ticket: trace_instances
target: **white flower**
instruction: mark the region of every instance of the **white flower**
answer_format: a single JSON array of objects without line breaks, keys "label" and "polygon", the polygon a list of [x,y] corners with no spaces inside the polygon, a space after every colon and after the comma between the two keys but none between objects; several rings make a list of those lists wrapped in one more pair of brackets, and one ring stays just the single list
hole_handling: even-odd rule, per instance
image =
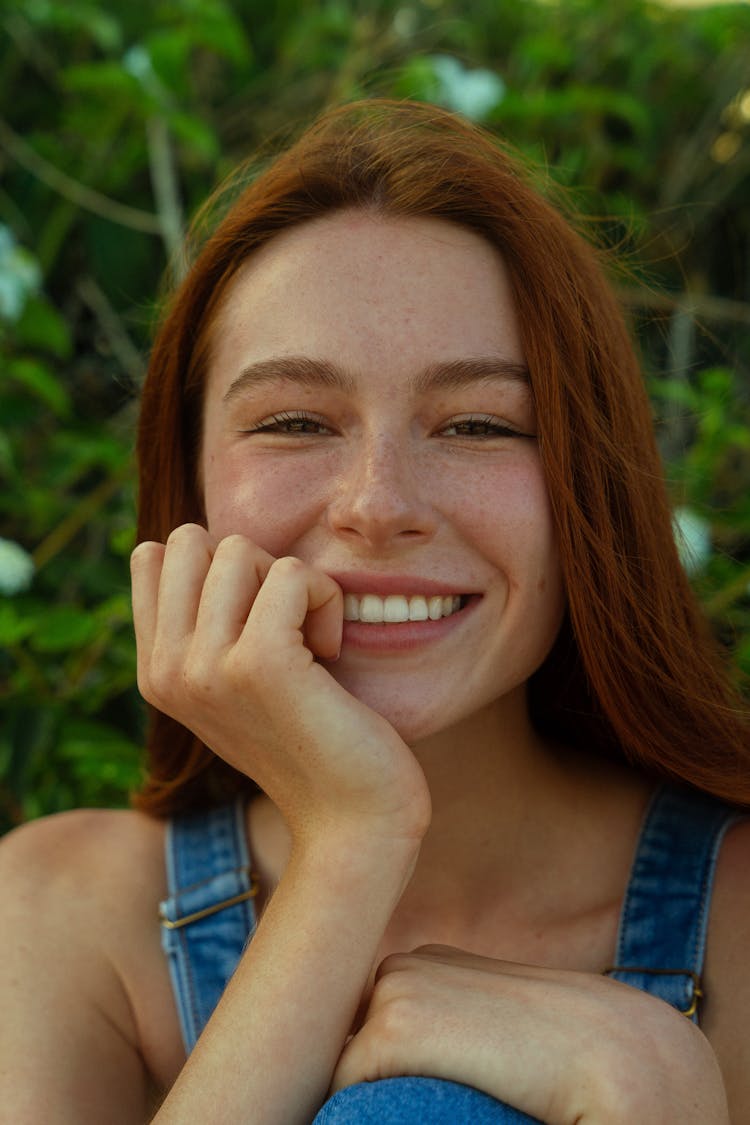
[{"label": "white flower", "polygon": [[0,593],[7,596],[16,594],[30,587],[34,572],[34,562],[26,550],[14,541],[0,538]]},{"label": "white flower", "polygon": [[711,554],[711,531],[709,522],[701,515],[688,507],[677,507],[673,513],[673,527],[679,555],[683,566],[688,575],[695,575],[703,569]]},{"label": "white flower", "polygon": [[129,48],[123,56],[122,63],[124,69],[141,82],[152,79],[154,70],[151,58],[147,49],[141,45],[137,44]]},{"label": "white flower", "polygon": [[28,296],[38,290],[41,280],[41,271],[37,262],[28,250],[18,246],[11,230],[5,224],[0,224],[0,317],[12,321],[18,320],[26,304]]},{"label": "white flower", "polygon": [[469,70],[456,58],[446,55],[434,55],[430,60],[438,86],[437,101],[447,108],[456,111],[473,120],[481,121],[500,103],[505,93],[505,84],[495,72],[481,68]]}]

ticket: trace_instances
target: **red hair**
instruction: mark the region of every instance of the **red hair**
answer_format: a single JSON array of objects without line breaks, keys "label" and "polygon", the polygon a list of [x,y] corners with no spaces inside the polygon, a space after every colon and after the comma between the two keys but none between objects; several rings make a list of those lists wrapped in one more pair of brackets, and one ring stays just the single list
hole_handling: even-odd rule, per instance
[{"label": "red hair", "polygon": [[[140,492],[138,539],[164,540],[179,523],[204,520],[197,471],[203,395],[212,323],[228,283],[246,257],[281,230],[340,209],[362,207],[390,215],[437,217],[472,228],[500,249],[511,278],[538,417],[540,451],[550,494],[568,599],[568,613],[552,652],[530,683],[531,717],[539,729],[565,743],[620,756],[653,774],[688,783],[735,803],[750,804],[748,723],[678,559],[646,392],[630,337],[596,252],[532,186],[522,167],[487,134],[451,114],[427,105],[372,101],[329,111],[242,193],[207,241],[170,303],[156,339],[143,392],[138,441]],[[149,776],[134,803],[154,815],[167,815],[213,802],[254,786],[171,718],[152,710],[148,747]]]}]

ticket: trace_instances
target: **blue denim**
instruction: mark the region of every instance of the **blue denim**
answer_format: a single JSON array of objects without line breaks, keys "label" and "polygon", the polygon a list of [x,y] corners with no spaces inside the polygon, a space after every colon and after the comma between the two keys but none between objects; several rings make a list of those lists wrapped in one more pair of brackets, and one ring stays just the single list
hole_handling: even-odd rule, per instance
[{"label": "blue denim", "polygon": [[325,1103],[314,1119],[313,1125],[395,1125],[459,1125],[462,1121],[476,1125],[539,1125],[538,1120],[471,1087],[442,1079],[419,1077],[400,1077],[360,1083],[337,1092]]},{"label": "blue denim", "polygon": [[[185,1047],[190,1051],[217,1004],[256,925],[252,898],[244,898],[230,906],[215,906],[249,893],[251,889],[250,859],[248,855],[243,804],[238,802],[208,812],[185,816],[168,823],[166,835],[166,861],[169,896],[160,906],[162,929],[162,947],[167,956]],[[210,911],[204,916],[187,922],[202,911]]]},{"label": "blue denim", "polygon": [[[697,1023],[700,986],[715,865],[723,836],[738,812],[698,792],[664,787],[656,791],[644,819],[622,908],[614,962],[608,975],[663,999]],[[169,897],[161,906],[163,947],[167,955],[185,1046],[189,1053],[218,1002],[256,925],[250,892],[251,880],[242,801],[232,805],[176,818],[167,825],[166,846]],[[313,1125],[343,1125],[350,1122],[402,1122],[417,1125],[497,1122],[521,1125],[535,1120],[472,1088],[439,1079],[406,1077],[359,1084],[336,1094],[321,1109]]]}]

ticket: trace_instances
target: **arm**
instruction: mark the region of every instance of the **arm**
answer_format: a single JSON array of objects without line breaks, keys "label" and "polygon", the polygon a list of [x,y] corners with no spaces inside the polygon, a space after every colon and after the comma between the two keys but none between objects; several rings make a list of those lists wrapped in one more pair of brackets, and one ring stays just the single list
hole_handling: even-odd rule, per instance
[{"label": "arm", "polygon": [[0,845],[0,885],[3,889],[0,929],[0,996],[3,1002],[0,1023],[0,1104],[8,1121],[27,1122],[47,1121],[56,1125],[139,1125],[147,1119],[151,1082],[139,1050],[137,1033],[125,988],[102,943],[102,915],[107,913],[105,902],[92,909],[98,874],[89,856],[102,854],[101,818],[111,814],[73,813],[50,818],[12,832]]},{"label": "arm", "polygon": [[316,854],[293,858],[226,992],[156,1120],[167,1124],[199,1119],[228,1123],[243,1120],[283,1125],[309,1122],[325,1097],[336,1062],[350,1028],[374,960],[380,935],[397,901],[412,856],[409,849],[382,843],[379,868],[359,858],[363,840],[341,840]]},{"label": "arm", "polygon": [[261,1120],[268,1125],[308,1121],[324,1097],[371,968],[383,932],[412,869],[429,819],[429,798],[424,777],[414,757],[389,724],[342,689],[323,666],[338,653],[343,615],[342,593],[334,581],[294,559],[275,560],[238,535],[213,545],[201,527],[180,527],[165,546],[144,543],[133,556],[134,608],[139,657],[139,684],[145,697],[184,723],[232,765],[253,777],[280,809],[291,833],[292,849],[286,872],[230,985],[188,1063],[154,1120],[177,1123],[209,1114],[214,1121]]},{"label": "arm", "polygon": [[[134,605],[139,653],[139,681],[147,697],[190,725],[233,764],[254,776],[284,811],[294,841],[288,870],[239,969],[197,1049],[155,1116],[158,1121],[308,1121],[324,1096],[388,919],[415,860],[429,817],[429,800],[421,770],[392,728],[337,686],[313,654],[335,653],[342,617],[338,586],[292,560],[278,564],[237,536],[216,553],[202,528],[178,532],[167,547],[149,543],[134,558]],[[136,814],[72,813],[24,828],[2,843],[0,869],[3,888],[3,923],[0,927],[0,1098],[14,1121],[46,1120],[55,1125],[139,1125],[151,1116],[150,1081],[127,986],[110,952],[147,939],[159,961],[158,932],[150,918],[159,892],[135,873],[161,866],[151,842],[146,859],[113,832],[113,818]],[[130,951],[128,971],[139,988],[150,971]],[[161,1058],[160,1081],[171,1081],[182,1062]],[[123,925],[134,905],[145,912],[123,938]],[[155,1056],[164,1054],[158,1028],[147,1029]],[[154,836],[140,823],[137,835]]]},{"label": "arm", "polygon": [[730,1125],[726,1096],[717,1061],[705,1036],[693,1024],[662,1001],[598,975],[507,963],[437,946],[390,957],[381,965],[363,1026],[345,1048],[333,1079],[333,1090],[361,1081],[403,1074],[432,1075],[472,1085],[551,1125],[673,1125]]}]

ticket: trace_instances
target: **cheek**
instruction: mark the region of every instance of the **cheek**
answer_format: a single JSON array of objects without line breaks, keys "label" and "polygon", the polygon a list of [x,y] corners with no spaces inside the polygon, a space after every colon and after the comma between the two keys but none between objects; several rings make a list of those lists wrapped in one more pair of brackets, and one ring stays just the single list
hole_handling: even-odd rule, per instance
[{"label": "cheek", "polygon": [[521,584],[528,587],[530,578],[539,593],[558,584],[560,570],[556,538],[546,484],[537,461],[520,460],[512,464],[504,464],[477,475],[471,483],[464,480],[451,498],[453,511],[466,536],[474,541],[488,559],[507,571],[511,585]]},{"label": "cheek", "polygon": [[323,482],[316,475],[290,473],[281,466],[260,460],[249,467],[244,459],[222,458],[209,456],[205,463],[205,508],[208,529],[215,538],[220,539],[231,534],[242,534],[274,556],[285,555],[315,517],[323,501]]}]

